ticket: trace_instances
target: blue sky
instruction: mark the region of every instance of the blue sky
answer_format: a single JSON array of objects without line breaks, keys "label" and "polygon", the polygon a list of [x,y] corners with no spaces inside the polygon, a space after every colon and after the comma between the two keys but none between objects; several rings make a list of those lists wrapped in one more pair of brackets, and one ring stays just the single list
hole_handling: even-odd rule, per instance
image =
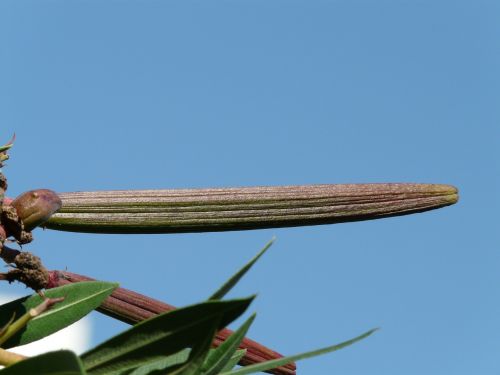
[{"label": "blue sky", "polygon": [[[376,335],[344,351],[298,363],[301,374],[497,374],[500,370],[498,355],[500,333],[498,195],[500,180],[498,176],[500,27],[498,1],[310,1],[119,1],[5,0],[0,3],[0,125],[5,142],[16,131],[17,141],[6,172],[11,197],[31,188],[49,188],[59,191],[368,182],[421,182],[453,184],[460,189],[461,199],[457,205],[428,213],[373,221],[325,226],[226,233],[167,235],[95,235],[37,231],[35,242],[26,248],[40,255],[48,267],[110,280],[178,306],[203,299],[275,235],[278,241],[231,295],[259,294],[252,308],[259,313],[249,336],[289,355],[344,340],[377,326],[383,328]],[[126,326],[95,314],[95,343],[103,340]],[[23,287],[5,285],[1,288],[26,293]]]}]

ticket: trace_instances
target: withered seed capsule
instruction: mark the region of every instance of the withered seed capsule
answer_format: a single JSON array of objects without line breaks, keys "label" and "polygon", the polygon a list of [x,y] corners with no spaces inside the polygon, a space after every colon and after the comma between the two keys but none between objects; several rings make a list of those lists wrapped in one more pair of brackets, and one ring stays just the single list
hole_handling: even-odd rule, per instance
[{"label": "withered seed capsule", "polygon": [[23,221],[25,231],[31,231],[31,230],[47,221],[55,212],[61,208],[62,204],[61,200],[55,192],[47,189],[39,189],[26,192],[17,197],[11,204],[16,210],[19,217]]}]

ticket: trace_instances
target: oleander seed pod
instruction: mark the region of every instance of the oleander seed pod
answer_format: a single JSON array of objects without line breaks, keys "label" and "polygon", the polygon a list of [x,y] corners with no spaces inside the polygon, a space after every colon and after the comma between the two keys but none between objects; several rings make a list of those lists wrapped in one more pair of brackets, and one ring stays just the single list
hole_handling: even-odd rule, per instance
[{"label": "oleander seed pod", "polygon": [[22,221],[24,225],[24,230],[28,232],[47,221],[55,212],[61,208],[62,204],[61,200],[57,194],[54,191],[46,189],[30,190],[22,194],[12,201],[11,205],[16,209],[18,216]]}]

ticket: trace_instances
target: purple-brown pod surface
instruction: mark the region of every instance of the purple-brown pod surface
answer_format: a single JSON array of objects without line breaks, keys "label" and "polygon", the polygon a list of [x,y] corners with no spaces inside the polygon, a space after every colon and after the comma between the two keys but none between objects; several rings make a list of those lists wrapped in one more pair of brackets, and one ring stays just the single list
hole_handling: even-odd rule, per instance
[{"label": "purple-brown pod surface", "polygon": [[23,221],[25,231],[31,231],[31,230],[47,221],[53,214],[61,208],[62,204],[61,200],[57,194],[54,191],[46,189],[39,189],[37,190],[32,190],[24,193],[17,197],[11,204],[16,210],[19,217]]}]

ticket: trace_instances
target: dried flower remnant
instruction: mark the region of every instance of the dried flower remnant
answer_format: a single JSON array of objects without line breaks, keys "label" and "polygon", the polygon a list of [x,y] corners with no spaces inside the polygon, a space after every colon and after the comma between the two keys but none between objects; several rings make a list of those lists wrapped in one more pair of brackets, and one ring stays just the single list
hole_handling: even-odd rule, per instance
[{"label": "dried flower remnant", "polygon": [[0,168],[3,167],[3,162],[9,159],[7,152],[13,145],[15,140],[15,134],[14,134],[10,141],[4,145],[2,146],[0,146]]},{"label": "dried flower remnant", "polygon": [[[35,227],[42,224],[56,211],[61,207],[61,200],[55,192],[46,189],[32,190],[21,195],[13,201],[4,197],[7,189],[7,179],[0,170],[0,257],[13,268],[6,273],[0,274],[0,279],[6,280],[10,282],[19,281],[30,287],[41,294],[48,281],[48,272],[38,257],[28,252],[24,252],[4,246],[7,239],[14,238],[19,245],[27,244],[33,240],[31,232]],[[3,162],[8,159],[7,151],[12,147],[15,135],[10,142],[0,148],[0,168],[3,166]]]},{"label": "dried flower remnant", "polygon": [[4,246],[3,251],[2,258],[12,266],[12,269],[6,273],[0,274],[0,279],[6,280],[10,283],[17,281],[23,283],[27,286],[43,295],[42,291],[47,285],[49,281],[49,273],[43,265],[40,258],[29,252],[21,252]]},{"label": "dried flower remnant", "polygon": [[48,272],[41,262],[40,258],[29,252],[23,252],[6,246],[5,242],[8,237],[13,236],[21,244],[30,242],[32,238],[31,233],[24,231],[22,221],[17,219],[17,214],[13,217],[7,214],[12,214],[12,208],[3,206],[2,211],[0,230],[0,257],[13,268],[6,273],[0,273],[0,279],[10,281],[8,282],[18,281],[22,283],[43,295],[42,290],[47,285],[48,279]]},{"label": "dried flower remnant", "polygon": [[3,162],[8,159],[7,151],[12,147],[15,136],[14,134],[13,139],[6,144],[0,147],[0,255],[1,255],[4,243],[8,236],[7,230],[4,227],[2,220],[4,203],[5,203],[5,193],[8,187],[7,180],[3,173],[1,169],[3,166]]}]

